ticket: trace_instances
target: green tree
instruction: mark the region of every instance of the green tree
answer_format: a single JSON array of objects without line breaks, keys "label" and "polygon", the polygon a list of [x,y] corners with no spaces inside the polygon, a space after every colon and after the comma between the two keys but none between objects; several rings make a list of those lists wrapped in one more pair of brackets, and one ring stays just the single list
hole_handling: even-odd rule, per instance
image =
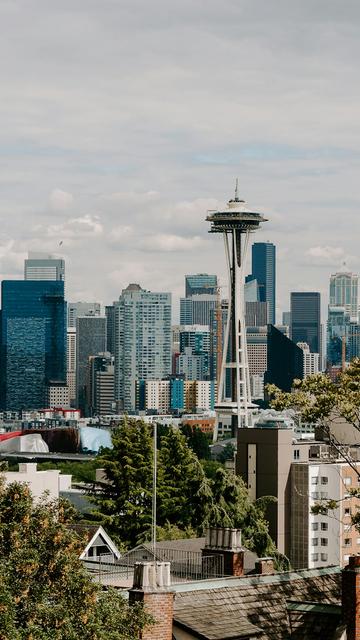
[{"label": "green tree", "polygon": [[120,425],[114,430],[112,435],[113,449],[103,449],[97,460],[98,466],[104,469],[104,480],[97,483],[90,491],[91,498],[99,508],[96,514],[116,540],[127,547],[135,546],[146,530],[151,528],[152,481],[153,447],[151,431],[148,425],[143,422],[129,419],[124,419]]},{"label": "green tree", "polygon": [[130,608],[120,593],[113,590],[105,592],[94,582],[79,559],[80,551],[83,547],[83,541],[68,525],[72,510],[62,502],[49,502],[45,499],[34,504],[29,488],[25,484],[16,483],[6,486],[1,480],[0,487],[0,640],[136,640],[141,629],[149,620],[140,607]]},{"label": "green tree", "polygon": [[181,427],[181,431],[186,438],[189,446],[194,452],[200,460],[206,460],[210,459],[210,444],[211,440],[209,435],[203,432],[202,432],[200,428],[193,428],[189,425],[186,424]]},{"label": "green tree", "polygon": [[189,527],[202,533],[206,512],[211,499],[211,487],[200,461],[187,443],[185,436],[176,430],[172,429],[161,440],[161,445],[159,453],[159,477],[158,520],[162,527],[166,522],[179,526],[184,530]]}]

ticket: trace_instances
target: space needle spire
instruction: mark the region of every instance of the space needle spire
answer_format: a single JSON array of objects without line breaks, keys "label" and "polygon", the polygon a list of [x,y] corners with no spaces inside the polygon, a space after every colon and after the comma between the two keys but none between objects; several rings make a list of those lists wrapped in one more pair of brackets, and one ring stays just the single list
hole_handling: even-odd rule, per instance
[{"label": "space needle spire", "polygon": [[238,180],[236,180],[235,197],[229,201],[225,209],[208,211],[206,220],[211,223],[210,232],[223,234],[228,276],[229,303],[223,347],[221,368],[215,408],[216,414],[216,425],[214,439],[217,439],[217,431],[219,422],[231,423],[232,435],[236,436],[236,428],[251,426],[251,417],[253,410],[251,395],[246,336],[244,295],[245,275],[244,270],[250,235],[258,229],[261,223],[267,221],[261,213],[251,211],[247,206],[245,201],[239,198],[238,191]]}]

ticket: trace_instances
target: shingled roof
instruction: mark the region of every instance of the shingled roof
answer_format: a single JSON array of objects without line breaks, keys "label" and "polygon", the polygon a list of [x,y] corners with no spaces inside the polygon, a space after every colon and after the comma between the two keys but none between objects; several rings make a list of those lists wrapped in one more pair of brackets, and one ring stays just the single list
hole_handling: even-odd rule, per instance
[{"label": "shingled roof", "polygon": [[176,638],[176,627],[185,630],[193,637],[203,640],[243,640],[247,638],[257,638],[261,640],[287,640],[291,637],[306,640],[332,639],[339,624],[340,616],[340,570],[337,566],[328,568],[297,571],[264,576],[233,578],[179,585],[175,585],[174,638]]}]

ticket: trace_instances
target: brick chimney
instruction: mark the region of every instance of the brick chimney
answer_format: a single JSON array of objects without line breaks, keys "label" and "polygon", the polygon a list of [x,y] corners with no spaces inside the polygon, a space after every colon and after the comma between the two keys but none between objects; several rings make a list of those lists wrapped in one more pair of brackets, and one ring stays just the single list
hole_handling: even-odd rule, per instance
[{"label": "brick chimney", "polygon": [[134,567],[133,587],[129,591],[129,600],[130,604],[143,603],[147,612],[154,618],[154,624],[146,627],[141,634],[141,640],[172,640],[173,615],[174,597],[175,593],[170,590],[170,562],[137,562]]},{"label": "brick chimney", "polygon": [[264,557],[262,558],[258,558],[258,559],[255,563],[255,573],[261,575],[270,575],[275,573],[274,563],[274,559],[270,557]]},{"label": "brick chimney", "polygon": [[244,550],[241,545],[241,529],[209,527],[206,531],[206,535],[205,546],[202,550],[202,555],[203,559],[210,556],[223,556],[223,561],[224,575],[231,576],[244,576]]},{"label": "brick chimney", "polygon": [[355,556],[350,556],[348,566],[345,567],[342,572],[342,615],[347,628],[347,640],[360,640],[360,555]]}]

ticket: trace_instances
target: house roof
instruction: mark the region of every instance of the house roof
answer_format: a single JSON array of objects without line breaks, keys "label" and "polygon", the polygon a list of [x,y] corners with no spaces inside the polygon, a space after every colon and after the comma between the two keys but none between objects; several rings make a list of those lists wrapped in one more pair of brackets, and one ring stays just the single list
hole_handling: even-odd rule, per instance
[{"label": "house roof", "polygon": [[114,554],[115,558],[119,559],[121,554],[117,547],[113,541],[103,528],[104,527],[97,525],[77,524],[73,524],[68,526],[88,541],[83,551],[80,556],[80,559],[84,559],[88,551],[95,542],[99,536],[103,543],[109,547],[110,551]]},{"label": "house roof", "polygon": [[340,620],[340,609],[331,605],[338,605],[340,601],[340,570],[337,566],[323,569],[281,573],[268,576],[233,578],[174,585],[176,593],[174,619],[175,625],[190,632],[193,636],[202,640],[239,640],[252,637],[262,640],[287,640],[290,636],[290,632],[302,640],[318,640],[322,638],[332,640]]}]

